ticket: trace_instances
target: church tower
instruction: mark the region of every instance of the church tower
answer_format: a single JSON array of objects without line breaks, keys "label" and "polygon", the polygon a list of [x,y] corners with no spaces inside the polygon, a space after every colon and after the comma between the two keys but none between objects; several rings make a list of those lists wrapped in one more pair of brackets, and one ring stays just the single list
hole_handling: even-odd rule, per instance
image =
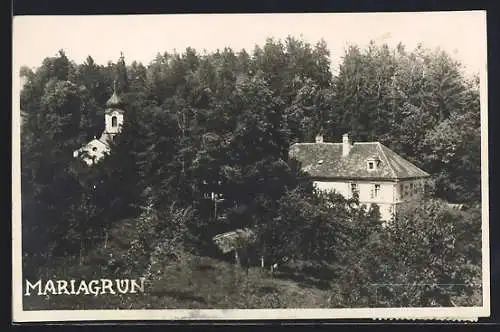
[{"label": "church tower", "polygon": [[83,157],[83,159],[89,166],[93,165],[110,152],[110,144],[114,137],[121,132],[124,120],[124,103],[116,92],[116,79],[114,85],[114,90],[112,95],[106,103],[105,116],[105,128],[100,138],[95,138],[79,149],[73,152],[74,157]]},{"label": "church tower", "polygon": [[105,128],[102,136],[109,136],[105,138],[113,139],[116,135],[120,133],[122,129],[124,118],[124,113],[125,113],[123,108],[124,104],[122,100],[116,92],[116,79],[114,82],[114,90],[112,95],[106,103],[105,116]]}]

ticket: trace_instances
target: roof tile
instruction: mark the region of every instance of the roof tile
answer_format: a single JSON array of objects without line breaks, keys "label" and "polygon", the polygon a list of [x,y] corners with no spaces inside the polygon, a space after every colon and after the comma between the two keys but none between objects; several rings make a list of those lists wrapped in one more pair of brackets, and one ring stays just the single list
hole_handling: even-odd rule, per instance
[{"label": "roof tile", "polygon": [[[290,157],[298,160],[301,164],[303,170],[307,172],[310,176],[318,178],[348,178],[352,179],[361,178],[399,179],[410,178],[427,177],[430,175],[379,142],[357,142],[353,144],[348,156],[342,157],[342,143],[297,143],[291,146],[289,153]],[[379,159],[379,165],[373,170],[368,170],[367,161],[371,158]]]}]

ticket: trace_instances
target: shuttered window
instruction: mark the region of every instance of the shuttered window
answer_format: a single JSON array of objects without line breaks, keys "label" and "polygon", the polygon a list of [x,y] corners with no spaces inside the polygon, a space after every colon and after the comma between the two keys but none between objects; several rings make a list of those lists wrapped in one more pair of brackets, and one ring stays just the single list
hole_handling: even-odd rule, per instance
[{"label": "shuttered window", "polygon": [[379,197],[380,191],[380,184],[374,184],[371,189],[371,198],[375,198]]}]

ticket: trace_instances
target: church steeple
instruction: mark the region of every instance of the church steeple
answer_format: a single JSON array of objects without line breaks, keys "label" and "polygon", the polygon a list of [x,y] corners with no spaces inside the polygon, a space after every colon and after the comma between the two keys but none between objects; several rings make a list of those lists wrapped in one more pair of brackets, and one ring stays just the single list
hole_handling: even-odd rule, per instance
[{"label": "church steeple", "polygon": [[121,132],[122,127],[124,119],[124,112],[123,108],[124,104],[122,100],[118,95],[116,89],[116,78],[113,85],[113,93],[109,100],[106,102],[105,119],[105,130],[102,137],[109,136],[112,138]]},{"label": "church steeple", "polygon": [[116,80],[114,80],[113,89],[113,93],[109,100],[106,102],[106,106],[104,114],[105,126],[104,131],[98,139],[94,137],[94,139],[78,150],[73,153],[74,157],[80,157],[82,151],[86,151],[87,157],[82,158],[88,165],[92,165],[105,156],[110,150],[110,144],[114,137],[121,132],[124,121],[124,103],[117,93],[116,88]]},{"label": "church steeple", "polygon": [[116,78],[113,83],[113,93],[109,100],[106,103],[106,107],[109,108],[119,108],[123,106],[123,102],[121,98],[118,95],[116,91]]}]

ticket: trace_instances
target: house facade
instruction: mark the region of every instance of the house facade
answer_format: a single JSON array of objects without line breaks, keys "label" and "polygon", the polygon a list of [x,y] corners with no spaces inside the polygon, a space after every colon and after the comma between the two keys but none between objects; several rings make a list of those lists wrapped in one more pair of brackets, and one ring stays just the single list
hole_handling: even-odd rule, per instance
[{"label": "house facade", "polygon": [[121,132],[124,120],[124,104],[121,98],[117,94],[115,89],[110,99],[106,102],[105,117],[105,129],[99,138],[96,137],[79,149],[73,152],[74,157],[81,158],[90,166],[96,163],[110,152],[110,144],[114,137]]},{"label": "house facade", "polygon": [[342,143],[330,143],[324,142],[322,136],[318,135],[315,143],[296,143],[290,147],[290,157],[296,159],[301,165],[302,169],[310,175],[314,182],[315,187],[320,190],[337,192],[347,198],[351,198],[357,195],[360,203],[369,206],[376,203],[379,207],[382,220],[390,220],[397,212],[399,207],[404,203],[421,199],[425,192],[426,183],[430,179],[430,175],[379,142],[352,142],[346,133],[342,139]]}]

